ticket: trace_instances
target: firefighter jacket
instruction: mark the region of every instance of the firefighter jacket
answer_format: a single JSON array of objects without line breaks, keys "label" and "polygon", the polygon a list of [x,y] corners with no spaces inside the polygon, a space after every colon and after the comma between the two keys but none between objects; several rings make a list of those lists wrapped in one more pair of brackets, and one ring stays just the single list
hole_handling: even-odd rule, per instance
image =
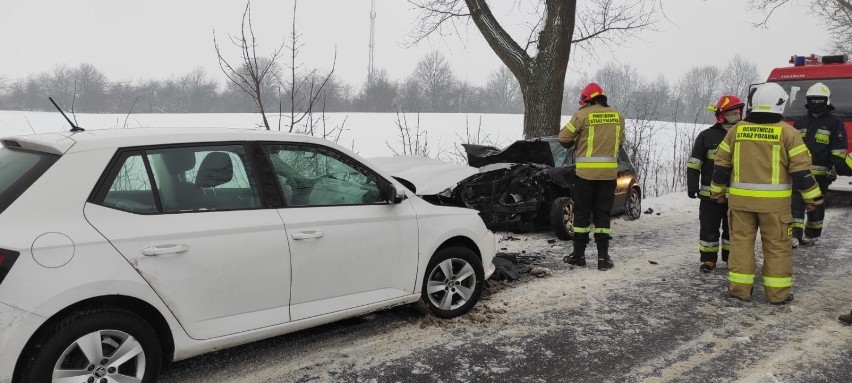
[{"label": "firefighter jacket", "polygon": [[768,213],[789,210],[794,186],[802,193],[803,198],[807,203],[822,203],[822,196],[818,185],[810,172],[811,160],[808,150],[799,133],[791,126],[783,122],[764,124],[742,121],[730,129],[724,140],[720,143],[715,158],[715,165],[711,190],[711,197],[715,199],[723,197],[726,190],[729,194],[729,207],[734,210]]},{"label": "firefighter jacket", "polygon": [[814,117],[810,113],[794,121],[796,130],[798,129],[804,142],[810,151],[812,158],[812,171],[814,175],[825,176],[831,169],[841,169],[846,166],[845,161],[847,149],[847,137],[843,122],[837,117],[828,112],[818,117]]},{"label": "firefighter jacket", "polygon": [[612,180],[617,179],[618,163],[617,159],[623,139],[625,127],[623,118],[617,110],[611,107],[593,104],[581,107],[560,132],[559,137],[560,142],[566,143],[575,141],[576,169],[576,175],[587,180]]},{"label": "firefighter jacket", "polygon": [[715,155],[718,145],[723,141],[728,131],[723,124],[716,124],[699,133],[695,140],[691,155],[687,163],[687,185],[688,191],[698,193],[704,199],[709,199]]}]

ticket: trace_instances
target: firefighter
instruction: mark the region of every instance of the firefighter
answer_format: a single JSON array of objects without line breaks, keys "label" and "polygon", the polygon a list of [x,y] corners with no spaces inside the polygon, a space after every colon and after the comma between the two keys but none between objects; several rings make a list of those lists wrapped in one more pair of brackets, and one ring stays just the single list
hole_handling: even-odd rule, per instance
[{"label": "firefighter", "polygon": [[729,194],[729,227],[731,238],[731,251],[729,259],[729,294],[742,300],[749,300],[753,289],[756,266],[754,249],[758,229],[760,230],[764,260],[763,265],[763,286],[768,302],[775,304],[784,304],[792,301],[792,218],[790,207],[793,188],[800,191],[809,210],[822,203],[822,194],[811,172],[811,158],[797,130],[782,121],[784,107],[789,97],[779,84],[766,83],[759,86],[753,97],[752,113],[730,130],[716,152],[713,179],[711,185],[711,197],[721,203],[725,203],[725,192]]},{"label": "firefighter", "polygon": [[[699,212],[700,230],[699,235],[700,271],[706,273],[714,269],[718,260],[718,254],[721,247],[721,257],[723,262],[727,262],[730,248],[727,220],[727,204],[720,204],[710,198],[710,190],[715,154],[718,146],[722,141],[731,127],[742,119],[744,104],[737,96],[726,95],[721,97],[715,105],[707,108],[715,113],[716,124],[702,131],[696,138],[691,155],[687,163],[687,191],[689,198],[700,198]],[[722,231],[720,248],[720,224]]]},{"label": "firefighter", "polygon": [[[837,178],[837,169],[841,171],[846,166],[845,162],[847,147],[847,137],[843,122],[831,113],[834,108],[831,102],[829,88],[821,83],[816,83],[806,91],[806,107],[808,111],[806,115],[795,120],[795,124],[812,156],[812,171],[821,191],[825,195],[831,182]],[[816,243],[821,235],[825,210],[824,205],[820,205],[812,211],[807,213],[807,222],[805,222],[805,204],[800,193],[794,193],[792,200],[793,228],[793,242],[792,247],[796,248],[799,244],[808,246]]]},{"label": "firefighter", "polygon": [[623,139],[625,127],[623,117],[616,109],[609,106],[603,90],[597,83],[589,83],[581,92],[579,100],[580,108],[560,132],[559,139],[563,144],[575,142],[576,168],[576,182],[573,190],[574,210],[574,251],[563,260],[567,263],[578,266],[585,266],[585,250],[593,231],[598,253],[598,270],[610,270],[614,265],[609,255],[610,227],[610,216],[614,200],[618,166],[617,159]]}]

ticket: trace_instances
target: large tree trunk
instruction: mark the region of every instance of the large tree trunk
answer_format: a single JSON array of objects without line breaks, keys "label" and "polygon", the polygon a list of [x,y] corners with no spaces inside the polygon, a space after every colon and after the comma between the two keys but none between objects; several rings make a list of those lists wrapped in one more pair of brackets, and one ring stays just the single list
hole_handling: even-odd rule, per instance
[{"label": "large tree trunk", "polygon": [[556,135],[559,130],[563,97],[562,93],[563,89],[564,74],[561,79],[545,78],[548,76],[540,76],[541,80],[528,82],[525,86],[522,87],[524,106],[524,121],[523,130],[525,138],[531,138]]},{"label": "large tree trunk", "polygon": [[528,55],[497,22],[485,0],[465,0],[474,22],[492,49],[517,78],[522,90],[525,108],[524,113],[524,136],[530,138],[553,135],[558,133],[565,77],[575,25],[576,0],[546,0],[546,8],[545,23],[537,42],[537,55],[533,58]]},{"label": "large tree trunk", "polygon": [[523,130],[525,138],[532,138],[555,135],[559,131],[561,117],[565,76],[567,65],[567,55],[565,55],[564,63],[556,62],[540,55],[531,69],[531,73],[527,79],[521,82],[521,86],[524,103],[524,125]]}]

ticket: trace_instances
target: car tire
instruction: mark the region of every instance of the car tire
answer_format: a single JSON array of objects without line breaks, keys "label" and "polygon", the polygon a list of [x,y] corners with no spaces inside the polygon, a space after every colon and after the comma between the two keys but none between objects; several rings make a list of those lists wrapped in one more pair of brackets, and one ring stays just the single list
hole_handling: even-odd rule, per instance
[{"label": "car tire", "polygon": [[556,237],[563,240],[569,240],[573,238],[573,220],[574,206],[572,198],[568,197],[559,197],[554,200],[551,206],[550,217],[551,229]]},{"label": "car tire", "polygon": [[432,313],[438,317],[446,319],[453,318],[467,313],[477,302],[481,295],[484,284],[484,273],[481,261],[473,251],[465,247],[454,246],[441,249],[434,254],[427,267],[422,287],[421,298]]},{"label": "car tire", "polygon": [[642,200],[640,191],[636,187],[631,188],[627,198],[625,202],[624,213],[624,220],[631,221],[639,219],[641,216],[642,211],[641,206],[641,200]]},{"label": "car tire", "polygon": [[[143,318],[131,312],[117,309],[96,309],[78,312],[69,316],[50,327],[29,347],[29,351],[19,367],[21,376],[18,382],[52,382],[55,376],[80,377],[80,382],[99,382],[105,378],[128,376],[146,383],[155,382],[162,367],[162,352],[160,343],[156,332]],[[95,342],[92,348],[83,349],[87,341]]]}]

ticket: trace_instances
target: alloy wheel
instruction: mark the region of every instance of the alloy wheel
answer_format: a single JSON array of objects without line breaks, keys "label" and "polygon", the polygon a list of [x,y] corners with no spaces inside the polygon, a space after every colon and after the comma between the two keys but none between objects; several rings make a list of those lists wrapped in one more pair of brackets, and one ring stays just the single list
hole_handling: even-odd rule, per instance
[{"label": "alloy wheel", "polygon": [[476,274],[472,265],[463,259],[455,258],[451,258],[438,263],[430,272],[426,288],[428,297],[432,305],[442,310],[448,311],[456,309],[464,305],[473,297],[476,286]]},{"label": "alloy wheel", "polygon": [[564,206],[563,211],[563,223],[568,233],[573,233],[573,206],[574,208],[573,200],[569,200]]},{"label": "alloy wheel", "polygon": [[114,330],[101,330],[84,335],[66,348],[56,363],[52,377],[53,383],[133,383],[142,382],[146,366],[145,352],[140,342],[130,335],[122,331]]}]

